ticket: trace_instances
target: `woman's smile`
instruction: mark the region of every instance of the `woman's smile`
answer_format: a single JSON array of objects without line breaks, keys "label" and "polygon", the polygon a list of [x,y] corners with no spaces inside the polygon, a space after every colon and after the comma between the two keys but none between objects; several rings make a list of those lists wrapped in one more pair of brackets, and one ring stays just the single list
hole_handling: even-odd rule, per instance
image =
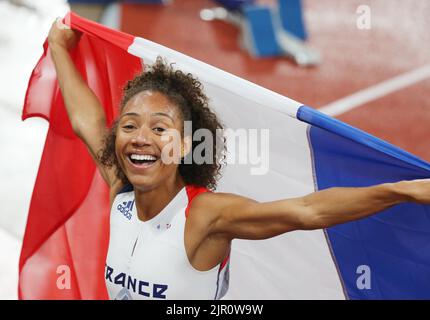
[{"label": "woman's smile", "polygon": [[152,168],[157,165],[160,160],[160,158],[152,155],[146,154],[142,154],[132,153],[126,157],[128,165],[133,169],[145,172],[148,170],[146,169]]}]

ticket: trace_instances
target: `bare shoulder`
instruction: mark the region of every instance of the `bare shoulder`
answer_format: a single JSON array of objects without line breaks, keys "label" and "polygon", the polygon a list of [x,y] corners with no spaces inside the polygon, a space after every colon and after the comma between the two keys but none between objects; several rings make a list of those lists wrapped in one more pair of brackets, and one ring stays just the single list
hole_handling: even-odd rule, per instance
[{"label": "bare shoulder", "polygon": [[208,192],[198,195],[193,201],[191,207],[193,208],[197,208],[197,210],[209,210],[214,212],[218,212],[223,211],[235,205],[245,203],[255,203],[256,201],[252,199],[246,197],[231,193],[213,192]]},{"label": "bare shoulder", "polygon": [[210,230],[211,225],[216,222],[218,215],[220,211],[220,202],[223,198],[222,194],[210,192],[206,192],[198,195],[193,199],[189,208],[188,217],[187,219],[193,227],[202,230]]},{"label": "bare shoulder", "polygon": [[229,213],[230,210],[235,208],[237,204],[246,203],[253,200],[232,193],[212,192],[205,192],[195,197],[192,202],[189,211],[189,215],[188,217],[192,223],[211,232],[216,229],[216,225],[222,217]]},{"label": "bare shoulder", "polygon": [[235,195],[226,193],[210,192],[206,192],[200,194],[194,198],[191,204],[190,209],[190,216],[192,211],[196,215],[201,212],[206,212],[210,215],[214,215],[224,207],[232,197],[235,197]]}]

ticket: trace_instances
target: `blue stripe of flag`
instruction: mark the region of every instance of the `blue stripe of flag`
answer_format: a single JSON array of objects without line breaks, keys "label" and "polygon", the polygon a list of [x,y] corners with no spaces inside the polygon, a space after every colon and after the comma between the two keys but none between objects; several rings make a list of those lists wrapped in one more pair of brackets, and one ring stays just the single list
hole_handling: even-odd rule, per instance
[{"label": "blue stripe of flag", "polygon": [[[430,206],[406,203],[391,208],[367,218],[333,227],[327,229],[328,238],[349,299],[430,299]],[[367,186],[381,183],[424,178],[430,177],[430,164],[390,144],[308,107],[303,106],[298,111],[297,118],[311,125],[308,132],[313,158],[316,183],[319,190],[337,186],[348,187]],[[370,290],[356,284],[361,281],[359,266],[368,266],[370,271]]]}]

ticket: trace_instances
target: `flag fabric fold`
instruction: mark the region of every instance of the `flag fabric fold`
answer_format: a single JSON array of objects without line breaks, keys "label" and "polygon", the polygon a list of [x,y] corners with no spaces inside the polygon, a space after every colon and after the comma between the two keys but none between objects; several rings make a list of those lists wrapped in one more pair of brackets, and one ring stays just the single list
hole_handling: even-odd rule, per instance
[{"label": "flag fabric fold", "polygon": [[[429,177],[430,164],[398,148],[290,99],[187,56],[147,40],[109,29],[71,13],[65,19],[73,28],[83,32],[78,45],[71,54],[78,70],[103,104],[109,124],[117,117],[122,88],[126,81],[143,70],[144,64],[152,64],[158,55],[164,57],[179,69],[193,74],[200,79],[210,100],[210,104],[226,127],[233,130],[268,130],[269,164],[263,175],[252,171],[263,162],[229,163],[225,169],[217,190],[236,193],[262,202],[299,196],[334,186],[365,186],[380,183]],[[430,206],[407,203],[389,209],[368,218],[322,230],[292,232],[271,239],[258,241],[233,240],[230,266],[230,288],[225,299],[360,299],[430,298],[429,282],[430,278]],[[20,260],[19,298],[24,299],[107,299],[104,271],[109,234],[108,190],[84,145],[72,131],[58,86],[54,68],[46,42],[44,52],[31,76],[23,110],[23,119],[35,116],[44,117],[50,124],[31,202]]]}]

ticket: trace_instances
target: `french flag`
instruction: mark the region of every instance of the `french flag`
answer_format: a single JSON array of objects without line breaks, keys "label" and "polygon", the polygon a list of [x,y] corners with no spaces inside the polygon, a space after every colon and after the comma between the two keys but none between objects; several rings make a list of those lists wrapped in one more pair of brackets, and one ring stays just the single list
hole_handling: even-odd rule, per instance
[{"label": "french flag", "polygon": [[[120,98],[126,81],[143,71],[144,65],[153,63],[158,55],[164,57],[177,68],[195,75],[200,79],[210,100],[210,104],[225,126],[232,129],[269,129],[269,165],[266,174],[252,174],[252,164],[227,164],[217,191],[236,193],[262,202],[301,196],[334,186],[355,187],[430,177],[430,164],[392,145],[297,102],[204,63],[147,40],[109,29],[71,13],[64,18],[72,28],[83,32],[78,45],[71,54],[76,66],[104,107],[109,124],[117,117]],[[254,241],[234,240],[230,260],[230,288],[224,299],[430,299],[430,207],[406,202],[367,218],[322,230],[290,232],[267,240]],[[104,271],[109,235],[108,188],[96,168],[85,146],[73,132],[69,122],[46,41],[44,52],[30,78],[22,118],[44,117],[50,124],[32,197],[20,260],[19,298],[24,299],[107,299]],[[70,280],[66,287],[62,281],[65,271]]]}]

